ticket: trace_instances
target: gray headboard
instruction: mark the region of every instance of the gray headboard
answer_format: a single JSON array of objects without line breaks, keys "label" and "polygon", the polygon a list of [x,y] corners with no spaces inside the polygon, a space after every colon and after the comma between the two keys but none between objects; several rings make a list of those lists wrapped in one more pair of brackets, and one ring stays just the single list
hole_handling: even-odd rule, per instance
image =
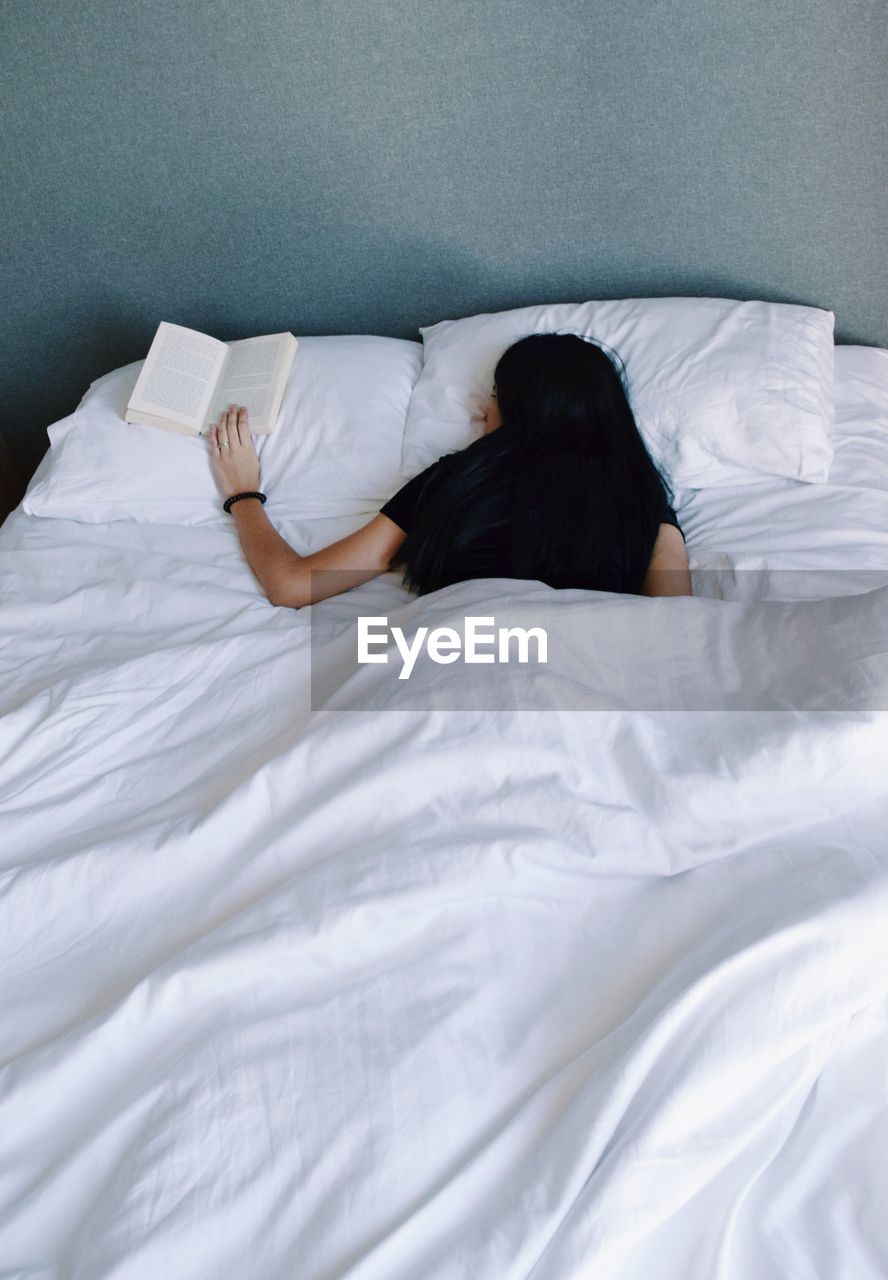
[{"label": "gray headboard", "polygon": [[676,294],[791,301],[835,310],[839,340],[888,346],[888,145],[888,25],[884,0],[336,0],[307,4],[305,0],[0,0],[5,162],[1,194],[7,255],[1,314],[4,359],[0,430],[23,482],[46,448],[45,426],[71,411],[92,379],[144,354],[160,318],[231,338],[284,329],[304,334],[367,332],[415,338],[420,323],[540,301]]}]

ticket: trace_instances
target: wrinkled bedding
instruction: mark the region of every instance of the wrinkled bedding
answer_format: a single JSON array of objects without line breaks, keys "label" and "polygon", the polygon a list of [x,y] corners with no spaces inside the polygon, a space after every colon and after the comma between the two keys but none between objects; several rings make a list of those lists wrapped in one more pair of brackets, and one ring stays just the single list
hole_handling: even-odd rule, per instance
[{"label": "wrinkled bedding", "polygon": [[[0,967],[4,976],[0,1031],[0,1276],[110,1280],[294,1280],[649,1280],[882,1280],[887,1273],[888,994],[888,587],[837,600],[628,599],[513,582],[465,583],[416,601],[389,574],[310,612],[271,608],[238,554],[233,530],[42,521],[17,511],[0,532]],[[462,670],[421,662],[408,682],[383,665],[355,666],[348,631],[357,612],[392,616],[405,626],[444,625],[467,613],[546,621],[551,639],[549,664]],[[282,533],[307,551],[342,534],[336,520]]]}]

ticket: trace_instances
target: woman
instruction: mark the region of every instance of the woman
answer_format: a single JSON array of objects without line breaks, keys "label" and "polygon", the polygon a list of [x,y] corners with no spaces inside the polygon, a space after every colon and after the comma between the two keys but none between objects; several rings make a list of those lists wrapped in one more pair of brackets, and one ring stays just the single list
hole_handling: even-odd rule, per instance
[{"label": "woman", "polygon": [[[482,435],[463,450],[446,455],[410,481],[359,531],[312,555],[300,556],[274,529],[258,499],[243,498],[230,507],[247,560],[272,605],[300,607],[344,591],[396,566],[403,567],[405,585],[421,594],[470,578],[507,577],[538,580],[555,587],[657,595],[691,595],[687,553],[666,485],[640,437],[618,369],[599,346],[576,335],[533,334],[513,344],[500,358]],[[213,425],[209,434],[217,474],[226,497],[259,488],[259,467],[245,409],[232,405]]]}]

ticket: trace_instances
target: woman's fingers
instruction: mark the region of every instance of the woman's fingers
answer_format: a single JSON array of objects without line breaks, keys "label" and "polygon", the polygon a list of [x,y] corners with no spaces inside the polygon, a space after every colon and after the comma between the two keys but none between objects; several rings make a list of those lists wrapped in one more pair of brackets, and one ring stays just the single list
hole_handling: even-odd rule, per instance
[{"label": "woman's fingers", "polygon": [[225,410],[221,411],[216,422],[211,425],[207,434],[211,444],[217,448],[227,449],[251,443],[251,434],[249,424],[249,414],[246,407],[232,404]]},{"label": "woman's fingers", "polygon": [[249,442],[250,435],[248,421],[248,412],[246,408],[232,403],[227,410],[226,417],[229,436],[229,441],[232,446],[243,445]]},{"label": "woman's fingers", "polygon": [[248,410],[243,406],[239,406],[237,410],[236,427],[239,443],[242,445],[249,443],[250,439],[250,434],[248,416]]},{"label": "woman's fingers", "polygon": [[232,403],[220,416],[220,421],[224,426],[223,440],[226,436],[230,446],[244,445],[250,443],[251,438],[248,409],[244,406],[240,406]]},{"label": "woman's fingers", "polygon": [[235,421],[232,416],[233,404],[220,412],[216,431],[218,440],[218,444],[225,448],[238,442]]}]

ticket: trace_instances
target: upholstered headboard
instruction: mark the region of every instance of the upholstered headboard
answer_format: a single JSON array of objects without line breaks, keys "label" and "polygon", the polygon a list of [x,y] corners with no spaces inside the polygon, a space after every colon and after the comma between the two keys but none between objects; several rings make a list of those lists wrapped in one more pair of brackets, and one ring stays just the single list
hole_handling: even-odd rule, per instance
[{"label": "upholstered headboard", "polygon": [[619,4],[580,0],[261,0],[91,0],[75,5],[0,0],[6,150],[1,199],[8,259],[3,295],[3,438],[20,479],[28,478],[46,446],[45,426],[73,409],[89,382],[115,366],[142,357],[162,317],[228,338],[283,329],[305,334],[371,332],[406,337],[441,318],[539,301],[681,294],[802,302],[835,310],[839,340],[888,345],[886,8],[879,0],[624,0]]}]

